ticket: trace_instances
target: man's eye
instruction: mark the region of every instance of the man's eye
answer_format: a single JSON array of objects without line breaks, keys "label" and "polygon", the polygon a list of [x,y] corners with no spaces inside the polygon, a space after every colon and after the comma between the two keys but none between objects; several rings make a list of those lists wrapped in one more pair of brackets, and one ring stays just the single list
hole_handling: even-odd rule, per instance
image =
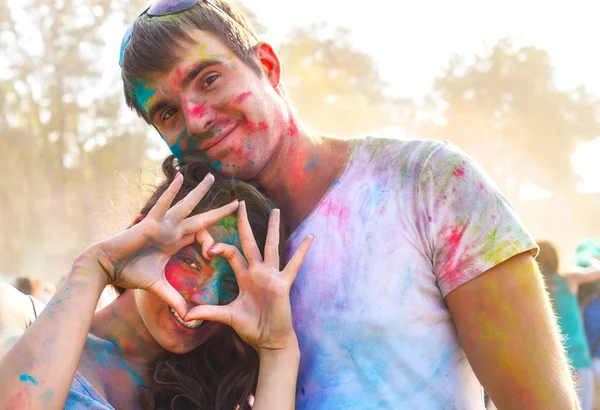
[{"label": "man's eye", "polygon": [[163,114],[161,118],[161,122],[163,122],[163,123],[168,120],[168,119],[174,115],[176,110],[173,108],[166,110]]},{"label": "man's eye", "polygon": [[205,88],[209,86],[215,81],[219,78],[220,75],[218,74],[212,74],[206,78],[203,84],[203,88]]}]

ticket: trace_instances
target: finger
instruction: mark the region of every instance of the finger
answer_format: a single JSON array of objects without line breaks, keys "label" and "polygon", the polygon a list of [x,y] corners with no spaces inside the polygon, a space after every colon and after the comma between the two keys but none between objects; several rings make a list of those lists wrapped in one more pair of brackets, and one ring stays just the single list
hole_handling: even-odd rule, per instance
[{"label": "finger", "polygon": [[313,235],[308,235],[302,242],[290,260],[285,268],[282,273],[282,277],[287,278],[291,284],[295,279],[296,275],[307,254],[314,239]]},{"label": "finger", "polygon": [[232,203],[223,206],[185,219],[179,224],[184,233],[195,233],[205,229],[217,223],[226,217],[234,213],[238,208],[239,202],[235,199]]},{"label": "finger", "polygon": [[240,275],[241,277],[248,268],[248,264],[243,256],[237,247],[230,245],[222,243],[216,243],[208,252],[210,256],[218,255],[224,257],[228,262],[233,270],[239,284]]},{"label": "finger", "polygon": [[178,172],[174,179],[152,208],[148,214],[148,217],[155,219],[162,219],[165,215],[169,209],[176,195],[179,191],[182,185],[183,181],[183,176]]},{"label": "finger", "polygon": [[257,245],[248,219],[245,201],[241,201],[239,205],[237,216],[237,222],[241,245],[245,256],[249,264],[262,262],[262,257],[259,249]]},{"label": "finger", "polygon": [[207,230],[202,230],[195,233],[195,239],[196,242],[201,245],[202,255],[206,260],[210,260],[210,256],[207,251],[213,246],[215,242],[214,239]]},{"label": "finger", "polygon": [[232,319],[231,310],[227,304],[227,306],[211,305],[199,305],[190,309],[184,317],[184,321],[190,321],[195,319],[212,321],[222,323],[228,326],[232,326]]},{"label": "finger", "polygon": [[279,209],[273,209],[269,219],[267,235],[264,252],[265,256],[265,262],[271,266],[279,270],[279,243],[280,239],[279,235],[280,231],[280,213]]},{"label": "finger", "polygon": [[181,249],[196,242],[196,238],[195,234],[191,233],[189,234],[185,234],[181,239],[178,244],[178,248],[180,248],[176,251],[182,250]]},{"label": "finger", "polygon": [[169,282],[164,278],[162,278],[150,287],[149,291],[153,293],[159,297],[166,302],[169,306],[174,308],[177,313],[182,317],[186,316],[187,310],[187,304],[185,300],[181,294],[175,290]]},{"label": "finger", "polygon": [[167,216],[174,221],[181,221],[189,215],[208,191],[214,182],[215,178],[211,173],[208,173],[202,181],[178,203],[168,211]]}]

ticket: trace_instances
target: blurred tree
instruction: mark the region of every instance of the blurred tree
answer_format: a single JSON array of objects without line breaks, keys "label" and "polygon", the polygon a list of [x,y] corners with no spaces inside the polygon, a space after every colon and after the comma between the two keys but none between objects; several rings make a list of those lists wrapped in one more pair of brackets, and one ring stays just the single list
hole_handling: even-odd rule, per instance
[{"label": "blurred tree", "polygon": [[420,136],[444,139],[454,142],[478,159],[503,187],[514,195],[518,187],[512,181],[528,182],[553,191],[567,193],[574,191],[577,180],[571,165],[571,155],[578,141],[587,141],[600,135],[599,102],[582,87],[571,92],[559,91],[554,81],[554,75],[548,52],[534,47],[516,47],[509,39],[503,39],[489,50],[470,61],[463,57],[454,56],[441,77],[436,80],[433,91],[419,115],[417,132]]},{"label": "blurred tree", "polygon": [[284,85],[301,117],[307,124],[318,131],[345,136],[351,136],[389,126],[394,120],[398,107],[402,102],[387,97],[385,93],[387,85],[381,78],[375,63],[371,57],[355,49],[351,43],[349,30],[342,28],[335,28],[323,23],[292,30],[283,44],[279,48],[279,54],[283,64],[283,73]]},{"label": "blurred tree", "polygon": [[[112,173],[101,174],[100,155],[91,155],[91,150],[110,151],[122,159],[119,170],[136,172],[145,154],[145,135],[142,128],[122,123],[121,111],[122,103],[120,85],[115,81],[115,87],[106,87],[106,69],[97,62],[106,44],[106,23],[112,18],[131,20],[146,2],[118,0],[37,0],[18,3],[0,0],[0,89],[0,161],[6,166],[0,181],[0,223],[3,233],[0,237],[0,271],[16,274],[41,273],[65,267],[53,266],[53,262],[62,262],[62,256],[68,254],[69,258],[93,238],[88,230],[72,227],[83,227],[86,219],[101,209],[101,204],[83,200],[85,194],[107,192],[114,177]],[[115,137],[131,142],[127,147],[132,150],[123,153],[124,144],[106,144]],[[118,78],[116,67],[112,76]]]}]

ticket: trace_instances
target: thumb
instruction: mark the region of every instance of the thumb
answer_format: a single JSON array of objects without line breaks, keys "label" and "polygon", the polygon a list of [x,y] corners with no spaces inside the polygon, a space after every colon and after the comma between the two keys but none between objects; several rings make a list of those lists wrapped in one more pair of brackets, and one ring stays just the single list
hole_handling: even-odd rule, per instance
[{"label": "thumb", "polygon": [[230,305],[223,306],[217,305],[198,305],[188,310],[187,314],[184,318],[185,321],[190,321],[196,319],[212,321],[221,323],[231,327],[233,320],[231,312]]},{"label": "thumb", "polygon": [[185,300],[181,294],[163,277],[153,284],[148,290],[160,298],[170,306],[174,308],[178,315],[183,318],[187,312],[187,304]]}]

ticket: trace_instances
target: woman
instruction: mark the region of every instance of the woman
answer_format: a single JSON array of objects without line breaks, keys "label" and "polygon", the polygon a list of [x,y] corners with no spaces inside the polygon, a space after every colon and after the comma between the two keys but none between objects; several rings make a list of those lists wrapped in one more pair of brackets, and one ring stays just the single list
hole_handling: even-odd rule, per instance
[{"label": "woman", "polygon": [[[171,156],[162,165],[167,179],[157,190],[129,229],[84,251],[74,262],[73,267],[50,302],[34,321],[31,302],[26,295],[4,289],[0,311],[0,336],[2,340],[0,367],[0,408],[86,408],[95,409],[178,408],[245,409],[254,394],[254,409],[290,409],[294,407],[295,385],[299,355],[296,337],[291,324],[289,289],[312,240],[309,236],[280,273],[279,258],[279,214],[256,189],[245,183],[207,174],[207,168],[199,164],[184,165],[178,171]],[[102,290],[110,283],[122,294],[105,308],[94,312]],[[251,230],[264,250],[262,256]],[[228,326],[234,329],[247,346],[237,338]],[[230,215],[237,210],[237,218]]]},{"label": "woman", "polygon": [[578,393],[583,410],[592,410],[594,384],[593,379],[592,363],[577,298],[580,285],[600,279],[600,271],[593,268],[574,268],[567,272],[559,272],[559,260],[558,253],[553,244],[547,241],[538,242],[540,250],[537,259],[551,297],[561,331],[563,335],[563,343],[572,366],[575,368],[578,380]]}]

